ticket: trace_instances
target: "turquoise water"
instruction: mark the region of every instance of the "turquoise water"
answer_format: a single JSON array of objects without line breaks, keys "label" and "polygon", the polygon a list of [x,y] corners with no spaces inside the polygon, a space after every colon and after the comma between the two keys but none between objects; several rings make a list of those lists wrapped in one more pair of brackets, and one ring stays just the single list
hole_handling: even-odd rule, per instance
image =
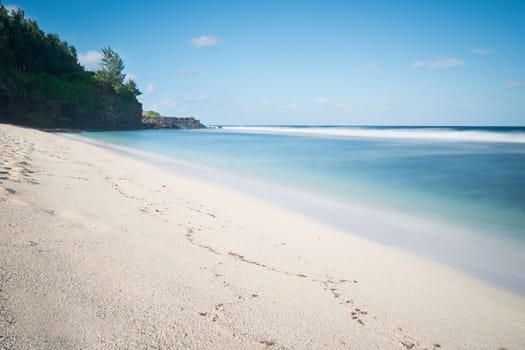
[{"label": "turquoise water", "polygon": [[217,182],[280,204],[343,230],[437,260],[488,282],[525,296],[525,128],[414,127],[249,127],[232,126],[219,129],[195,130],[154,130],[115,132],[86,132],[81,134],[84,140],[88,139],[183,174]]},{"label": "turquoise water", "polygon": [[221,129],[195,130],[155,130],[112,132],[86,132],[81,135],[100,141],[158,154],[192,163],[201,164],[242,175],[295,188],[347,203],[351,203],[390,210],[452,223],[473,229],[481,234],[525,243],[525,128],[377,127],[225,127]]}]

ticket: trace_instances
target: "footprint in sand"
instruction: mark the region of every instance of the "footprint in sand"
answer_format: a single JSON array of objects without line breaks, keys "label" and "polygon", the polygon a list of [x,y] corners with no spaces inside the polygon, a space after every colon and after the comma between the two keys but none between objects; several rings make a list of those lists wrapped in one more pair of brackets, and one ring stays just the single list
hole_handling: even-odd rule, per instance
[{"label": "footprint in sand", "polygon": [[16,195],[16,190],[12,189],[13,188],[4,187],[0,186],[0,202],[7,202],[10,204],[12,204],[20,206],[26,206],[30,205],[26,202],[14,197],[15,193]]},{"label": "footprint in sand", "polygon": [[12,189],[0,186],[0,198],[6,198],[10,195],[16,193],[16,191]]}]

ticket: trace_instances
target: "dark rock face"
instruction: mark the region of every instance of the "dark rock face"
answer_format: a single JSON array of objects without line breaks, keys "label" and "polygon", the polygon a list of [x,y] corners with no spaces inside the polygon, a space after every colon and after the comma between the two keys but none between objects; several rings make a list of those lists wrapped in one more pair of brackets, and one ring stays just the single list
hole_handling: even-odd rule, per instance
[{"label": "dark rock face", "polygon": [[183,118],[169,117],[152,117],[142,116],[142,124],[144,129],[202,129],[207,127],[199,122],[200,121],[192,117]]},{"label": "dark rock face", "polygon": [[151,129],[196,129],[207,128],[200,121],[192,117],[185,118],[165,117],[148,117],[142,115],[142,106],[134,96],[125,96],[95,88],[89,93],[82,97],[81,103],[74,103],[49,97],[28,99],[11,93],[0,86],[0,122],[5,122],[32,127],[47,129],[101,130],[128,130]]},{"label": "dark rock face", "polygon": [[73,109],[72,115],[77,114],[75,119],[79,122],[76,128],[81,129],[104,130],[125,130],[142,129],[142,124],[141,120],[142,116],[142,104],[137,101],[129,102],[124,109],[121,105],[122,102],[115,95],[108,95],[103,98],[100,108],[94,113],[84,111],[84,113],[79,113]]},{"label": "dark rock face", "polygon": [[35,103],[30,104],[22,100],[14,99],[9,99],[0,97],[0,122],[2,121],[20,125],[43,128],[61,128],[91,130],[127,130],[142,129],[142,105],[136,101],[128,101],[124,107],[122,101],[118,96],[109,94],[107,95],[98,95],[91,107],[70,104],[50,99],[45,102]]}]

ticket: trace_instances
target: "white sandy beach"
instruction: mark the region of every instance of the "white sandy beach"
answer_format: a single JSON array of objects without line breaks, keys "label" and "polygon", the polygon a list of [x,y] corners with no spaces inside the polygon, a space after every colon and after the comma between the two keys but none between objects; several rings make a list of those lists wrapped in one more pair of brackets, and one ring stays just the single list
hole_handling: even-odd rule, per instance
[{"label": "white sandy beach", "polygon": [[95,146],[48,133],[0,124],[0,349],[364,349],[525,349],[525,298],[502,290],[435,262],[334,229],[271,202],[179,174]]}]

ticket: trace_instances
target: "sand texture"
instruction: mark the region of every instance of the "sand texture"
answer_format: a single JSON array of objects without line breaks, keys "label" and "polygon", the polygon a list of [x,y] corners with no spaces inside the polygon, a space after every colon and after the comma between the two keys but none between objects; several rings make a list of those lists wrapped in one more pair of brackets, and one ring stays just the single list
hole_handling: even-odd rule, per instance
[{"label": "sand texture", "polygon": [[525,349],[525,299],[503,291],[422,257],[369,241],[347,232],[341,232],[279,206],[230,189],[192,179],[98,147],[52,134],[0,124],[0,349],[415,349]]}]

